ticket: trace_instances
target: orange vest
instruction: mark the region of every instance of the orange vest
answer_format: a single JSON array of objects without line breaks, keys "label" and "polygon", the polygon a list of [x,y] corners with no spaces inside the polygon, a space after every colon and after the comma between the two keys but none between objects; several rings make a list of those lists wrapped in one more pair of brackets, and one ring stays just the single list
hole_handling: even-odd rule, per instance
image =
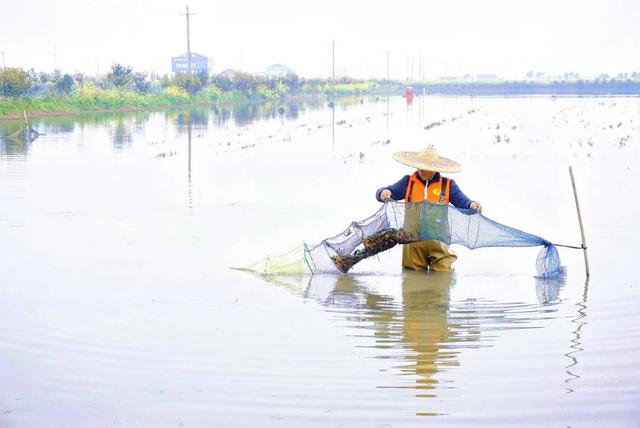
[{"label": "orange vest", "polygon": [[[439,180],[431,183],[427,188],[427,202],[439,204],[449,204],[450,183],[450,179],[440,176]],[[425,187],[416,170],[416,172],[410,176],[405,195],[404,201],[416,203],[425,200]]]}]

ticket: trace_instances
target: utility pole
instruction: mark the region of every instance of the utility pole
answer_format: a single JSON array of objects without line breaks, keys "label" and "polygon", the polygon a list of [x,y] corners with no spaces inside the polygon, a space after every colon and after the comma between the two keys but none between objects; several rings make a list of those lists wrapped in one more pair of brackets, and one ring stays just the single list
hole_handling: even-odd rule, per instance
[{"label": "utility pole", "polygon": [[411,56],[410,67],[410,80],[413,81],[414,79],[414,63],[415,57],[413,56]]},{"label": "utility pole", "polygon": [[189,8],[187,4],[186,9],[186,14],[184,14],[186,17],[187,40],[187,44],[188,74],[191,75],[192,73],[192,62],[190,44],[190,26],[189,19],[190,15],[196,15],[193,13],[189,14]]},{"label": "utility pole", "polygon": [[406,81],[409,81],[409,56],[407,56],[406,61]]},{"label": "utility pole", "polygon": [[335,83],[335,42],[336,41],[332,40],[332,79]]},{"label": "utility pole", "polygon": [[4,71],[5,67],[5,52],[4,50],[1,52],[2,56],[2,68]]},{"label": "utility pole", "polygon": [[390,78],[389,69],[389,56],[390,54],[388,50],[386,53],[386,78],[388,82]]}]

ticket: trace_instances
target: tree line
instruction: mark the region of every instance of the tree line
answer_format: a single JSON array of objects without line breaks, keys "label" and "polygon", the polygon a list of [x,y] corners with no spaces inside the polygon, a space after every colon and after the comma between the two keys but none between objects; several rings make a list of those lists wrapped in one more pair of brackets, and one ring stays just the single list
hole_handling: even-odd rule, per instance
[{"label": "tree line", "polygon": [[7,68],[0,70],[0,97],[10,98],[29,97],[38,98],[47,96],[52,97],[69,95],[76,89],[85,85],[92,85],[100,89],[107,90],[117,89],[142,94],[159,93],[168,88],[178,88],[193,96],[208,88],[213,88],[223,92],[238,92],[251,95],[270,97],[297,94],[306,89],[325,87],[331,83],[351,84],[359,80],[344,78],[336,82],[320,79],[303,79],[296,75],[292,74],[276,78],[270,78],[237,71],[224,76],[220,75],[211,75],[206,71],[199,71],[193,74],[179,73],[172,75],[160,75],[135,71],[129,66],[114,64],[106,75],[98,78],[81,73],[63,73],[57,70],[52,73],[38,72],[32,69],[26,71],[19,68]]}]

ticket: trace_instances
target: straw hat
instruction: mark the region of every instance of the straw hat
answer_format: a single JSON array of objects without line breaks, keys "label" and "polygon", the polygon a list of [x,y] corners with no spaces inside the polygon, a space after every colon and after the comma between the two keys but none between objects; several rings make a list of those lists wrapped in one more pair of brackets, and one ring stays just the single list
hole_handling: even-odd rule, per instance
[{"label": "straw hat", "polygon": [[399,152],[395,152],[393,156],[395,160],[403,164],[419,169],[438,172],[451,173],[462,171],[461,165],[457,162],[445,157],[439,156],[434,146],[430,144],[427,148],[419,152],[413,152],[407,151]]}]

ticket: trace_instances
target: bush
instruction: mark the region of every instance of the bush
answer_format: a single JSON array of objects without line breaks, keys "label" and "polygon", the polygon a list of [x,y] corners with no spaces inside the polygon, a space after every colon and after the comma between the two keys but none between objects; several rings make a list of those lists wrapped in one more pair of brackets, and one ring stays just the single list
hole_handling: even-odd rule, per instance
[{"label": "bush", "polygon": [[188,102],[189,98],[189,94],[184,88],[177,86],[170,86],[166,88],[164,93],[169,102],[176,104],[184,103]]},{"label": "bush", "polygon": [[151,82],[147,80],[146,73],[136,72],[133,76],[134,87],[136,92],[145,94],[151,92]]},{"label": "bush", "polygon": [[117,63],[112,66],[111,71],[107,75],[107,79],[113,86],[118,87],[125,87],[133,85],[133,72],[131,67],[126,67]]},{"label": "bush", "polygon": [[190,75],[187,73],[177,73],[173,79],[172,84],[183,89],[190,94],[193,95],[202,90],[203,86],[202,79],[197,75]]},{"label": "bush", "polygon": [[68,74],[64,74],[64,76],[56,82],[56,88],[58,93],[61,94],[68,95],[74,87],[75,82],[72,76]]},{"label": "bush", "polygon": [[92,84],[87,84],[76,88],[72,95],[73,100],[82,108],[89,108],[95,105],[100,95],[104,90],[98,88]]},{"label": "bush", "polygon": [[15,68],[7,68],[0,71],[0,96],[15,98],[25,95],[29,92],[31,82],[27,73],[21,69]]}]

